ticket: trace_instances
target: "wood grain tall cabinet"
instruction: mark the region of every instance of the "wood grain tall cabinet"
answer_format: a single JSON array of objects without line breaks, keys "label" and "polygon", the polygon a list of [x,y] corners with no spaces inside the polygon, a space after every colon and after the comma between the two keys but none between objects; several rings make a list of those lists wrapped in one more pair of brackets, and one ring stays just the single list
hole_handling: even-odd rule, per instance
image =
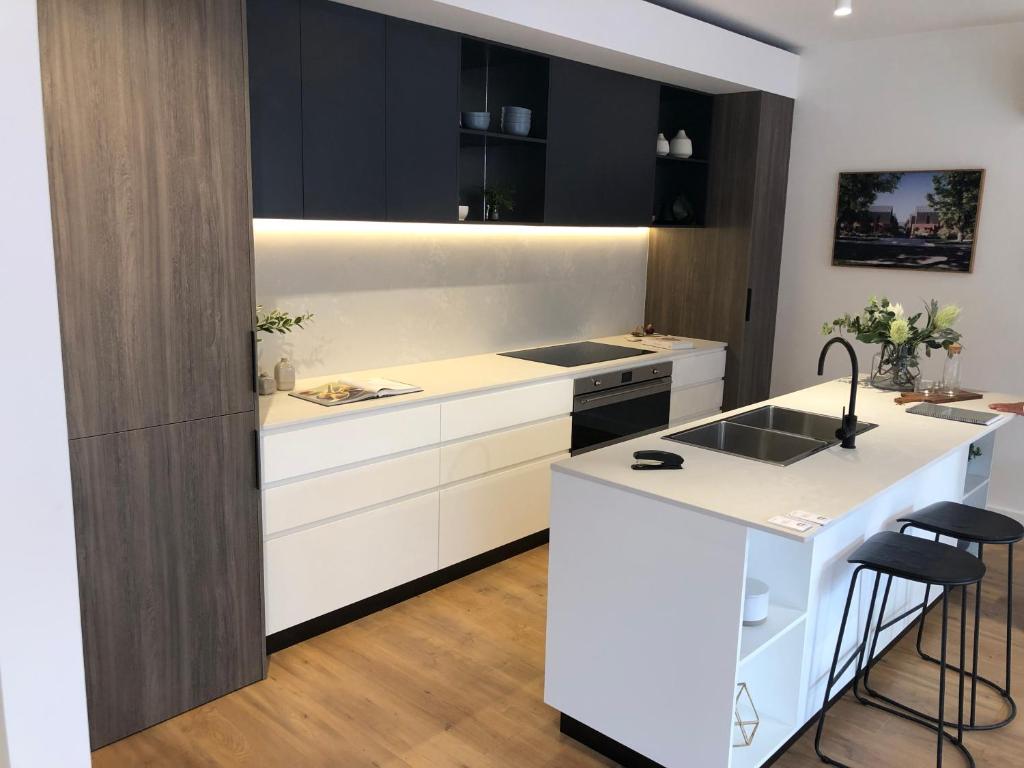
[{"label": "wood grain tall cabinet", "polygon": [[38,0],[48,157],[64,359],[91,741],[96,748],[263,677],[265,665],[260,521],[256,471],[256,420],[252,365],[253,277],[244,3],[236,0]]},{"label": "wood grain tall cabinet", "polygon": [[794,100],[762,92],[748,92],[714,97],[706,226],[702,228],[651,228],[645,317],[661,331],[728,342],[723,409],[730,409],[769,397]]}]

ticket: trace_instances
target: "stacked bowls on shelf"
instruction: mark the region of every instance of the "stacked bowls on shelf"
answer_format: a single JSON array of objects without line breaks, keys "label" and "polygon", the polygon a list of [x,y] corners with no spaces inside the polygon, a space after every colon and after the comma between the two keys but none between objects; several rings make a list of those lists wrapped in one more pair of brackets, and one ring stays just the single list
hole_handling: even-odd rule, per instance
[{"label": "stacked bowls on shelf", "polygon": [[531,128],[531,123],[532,111],[526,108],[514,106],[503,106],[501,110],[501,128],[504,133],[519,136],[528,136]]},{"label": "stacked bowls on shelf", "polygon": [[481,112],[477,111],[465,111],[461,113],[462,128],[485,131],[489,129],[490,125],[491,117],[490,113],[485,111]]}]

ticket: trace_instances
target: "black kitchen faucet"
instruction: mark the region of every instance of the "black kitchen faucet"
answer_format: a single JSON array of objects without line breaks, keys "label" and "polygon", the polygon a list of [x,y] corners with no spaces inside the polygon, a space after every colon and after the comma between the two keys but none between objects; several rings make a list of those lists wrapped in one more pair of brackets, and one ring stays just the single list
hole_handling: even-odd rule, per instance
[{"label": "black kitchen faucet", "polygon": [[848,341],[839,337],[834,337],[824,344],[819,356],[818,367],[818,376],[823,375],[825,361],[829,348],[834,344],[838,343],[846,348],[850,356],[852,372],[850,395],[848,410],[844,408],[842,418],[842,425],[836,432],[836,437],[840,439],[843,448],[851,449],[855,448],[855,440],[857,428],[857,417],[855,412],[857,391],[859,380],[859,368],[856,353]]}]

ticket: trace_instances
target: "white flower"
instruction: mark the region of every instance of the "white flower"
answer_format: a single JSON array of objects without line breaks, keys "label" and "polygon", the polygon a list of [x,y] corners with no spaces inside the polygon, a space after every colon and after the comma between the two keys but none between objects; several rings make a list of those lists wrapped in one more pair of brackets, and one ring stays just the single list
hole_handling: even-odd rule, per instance
[{"label": "white flower", "polygon": [[895,318],[900,318],[904,316],[904,309],[901,303],[895,303],[890,306],[890,310],[895,314]]},{"label": "white flower", "polygon": [[955,305],[947,305],[939,310],[934,317],[935,328],[940,330],[950,328],[957,320],[961,312],[961,308]]},{"label": "white flower", "polygon": [[895,318],[890,322],[889,333],[891,341],[896,344],[903,344],[909,339],[910,333],[909,323],[903,318]]}]

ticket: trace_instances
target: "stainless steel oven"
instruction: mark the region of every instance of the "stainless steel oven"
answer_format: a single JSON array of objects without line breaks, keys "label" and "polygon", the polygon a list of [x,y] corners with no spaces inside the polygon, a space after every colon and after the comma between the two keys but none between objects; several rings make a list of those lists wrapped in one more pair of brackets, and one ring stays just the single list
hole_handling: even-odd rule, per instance
[{"label": "stainless steel oven", "polygon": [[572,419],[571,454],[575,455],[666,428],[669,418],[672,365],[669,361],[630,369],[598,374],[575,380]]}]

